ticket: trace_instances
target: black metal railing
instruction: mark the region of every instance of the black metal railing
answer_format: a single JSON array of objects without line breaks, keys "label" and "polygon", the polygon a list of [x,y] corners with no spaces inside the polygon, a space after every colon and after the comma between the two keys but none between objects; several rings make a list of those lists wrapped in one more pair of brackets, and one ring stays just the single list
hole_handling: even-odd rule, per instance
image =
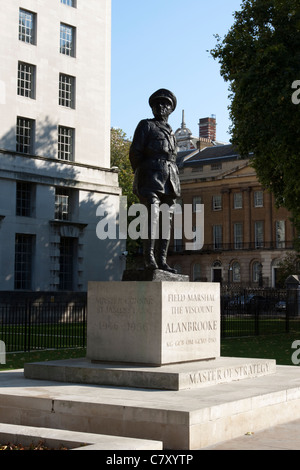
[{"label": "black metal railing", "polygon": [[[86,344],[87,316],[87,308],[86,303],[37,303],[27,302],[22,304],[10,305],[0,305],[0,341],[5,342],[6,352],[26,352],[45,349],[85,348]],[[299,333],[300,339],[300,290],[283,290],[234,287],[230,286],[221,286],[221,338],[238,337],[258,335],[267,335],[283,333]]]},{"label": "black metal railing", "polygon": [[86,343],[86,304],[73,303],[68,304],[56,303],[29,303],[13,305],[0,305],[0,340],[5,342],[6,352],[31,351],[41,349],[55,349],[66,348],[85,347]]},{"label": "black metal railing", "polygon": [[221,338],[285,333],[296,332],[300,334],[300,294],[298,290],[255,288],[235,288],[224,286],[221,290]]},{"label": "black metal railing", "polygon": [[[201,253],[221,252],[232,251],[246,251],[275,250],[289,250],[294,249],[295,242],[293,241],[276,242],[272,241],[261,241],[257,242],[247,242],[225,243],[219,242],[211,244],[206,244],[200,249]],[[186,252],[186,246],[183,242],[179,242],[176,244],[171,244],[169,250],[171,254]]]}]

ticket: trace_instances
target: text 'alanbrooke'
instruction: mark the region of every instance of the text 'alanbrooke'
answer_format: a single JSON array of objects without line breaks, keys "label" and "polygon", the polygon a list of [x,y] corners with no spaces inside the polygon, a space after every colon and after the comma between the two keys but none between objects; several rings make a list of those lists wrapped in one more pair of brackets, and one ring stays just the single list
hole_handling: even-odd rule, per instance
[{"label": "text 'alanbrooke'", "polygon": [[[96,235],[101,240],[109,239],[114,240],[126,240],[128,237],[133,240],[141,239],[144,240],[148,239],[149,233],[148,227],[154,217],[155,208],[151,206],[151,214],[149,214],[148,208],[144,205],[139,203],[131,205],[128,209],[127,196],[121,196],[120,199],[119,207],[116,207],[107,200],[103,201],[98,207],[96,211],[96,216],[101,218],[96,227]],[[172,206],[165,204],[161,204],[159,209],[160,213],[160,221],[159,228],[150,234],[152,239],[170,239],[170,217],[173,217],[173,224],[174,240],[182,240],[183,236],[189,241],[185,243],[185,250],[202,250],[204,242],[204,204],[198,204],[194,205],[188,204],[181,205],[177,203]],[[193,223],[193,214],[195,214],[195,219]]]}]

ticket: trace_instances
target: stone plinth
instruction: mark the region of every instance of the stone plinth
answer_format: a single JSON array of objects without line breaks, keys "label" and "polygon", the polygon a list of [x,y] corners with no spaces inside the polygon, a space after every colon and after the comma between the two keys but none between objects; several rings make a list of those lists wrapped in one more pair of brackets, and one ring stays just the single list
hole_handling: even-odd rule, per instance
[{"label": "stone plinth", "polygon": [[87,352],[87,357],[90,361],[143,364],[158,366],[169,364],[204,360],[220,357],[220,285],[215,283],[168,282],[123,282],[90,282],[88,293]]}]

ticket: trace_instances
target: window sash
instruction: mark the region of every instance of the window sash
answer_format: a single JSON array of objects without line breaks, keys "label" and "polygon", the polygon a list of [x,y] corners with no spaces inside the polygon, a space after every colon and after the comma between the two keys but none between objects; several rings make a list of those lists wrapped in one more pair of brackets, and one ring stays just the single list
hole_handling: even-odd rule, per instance
[{"label": "window sash", "polygon": [[64,74],[60,74],[59,79],[59,105],[70,108],[74,108],[75,106],[74,96],[75,96],[74,90],[75,84],[75,78],[71,76]]},{"label": "window sash", "polygon": [[213,245],[214,249],[222,249],[222,225],[214,225],[213,228]]},{"label": "window sash", "polygon": [[28,44],[30,44],[34,45],[35,43],[35,13],[20,9],[19,12],[19,40],[20,40]]},{"label": "window sash", "polygon": [[15,239],[15,259],[14,276],[15,274],[14,282],[14,286],[16,290],[30,290],[32,287],[32,267],[33,249],[34,235],[16,234]]},{"label": "window sash", "polygon": [[76,0],[60,0],[62,4],[76,8]]},{"label": "window sash", "polygon": [[29,154],[33,153],[33,135],[34,121],[30,119],[26,118],[19,117],[17,118],[16,141],[16,151],[20,153]]},{"label": "window sash", "polygon": [[213,208],[214,212],[216,210],[221,210],[222,208],[222,196],[220,195],[216,195],[214,196],[213,197]]},{"label": "window sash", "polygon": [[257,221],[259,222],[255,222],[255,248],[262,248],[264,243],[264,232],[263,234],[264,229],[264,225],[262,221]]},{"label": "window sash", "polygon": [[74,261],[75,239],[68,237],[61,237],[60,246],[60,258],[59,265],[60,263],[59,278],[59,290],[73,290],[74,278]]},{"label": "window sash", "polygon": [[238,192],[236,193],[234,193],[234,209],[242,209],[243,205],[243,202],[242,193]]},{"label": "window sash", "polygon": [[63,189],[60,189],[56,191],[55,200],[55,219],[58,220],[69,220],[70,218],[70,205],[69,207],[70,197],[68,191]]},{"label": "window sash", "polygon": [[234,226],[234,245],[235,249],[239,249],[243,248],[243,227],[242,223],[235,223]]},{"label": "window sash", "polygon": [[19,216],[26,217],[30,217],[32,214],[32,187],[30,183],[22,182],[17,182],[16,195],[16,215]]},{"label": "window sash", "polygon": [[276,247],[279,248],[285,248],[285,240],[286,236],[285,231],[285,221],[283,220],[279,221],[276,221]]},{"label": "window sash", "polygon": [[58,134],[58,159],[68,161],[73,161],[74,155],[73,143],[74,139],[74,129],[66,127],[60,126],[59,125]]},{"label": "window sash", "polygon": [[75,57],[75,28],[71,26],[61,23],[60,28],[60,53],[71,57]]},{"label": "window sash", "polygon": [[263,191],[255,191],[254,194],[254,207],[263,207]]},{"label": "window sash", "polygon": [[18,68],[18,78],[17,93],[18,95],[34,99],[34,88],[35,70],[35,66],[26,63],[20,62],[19,61]]}]

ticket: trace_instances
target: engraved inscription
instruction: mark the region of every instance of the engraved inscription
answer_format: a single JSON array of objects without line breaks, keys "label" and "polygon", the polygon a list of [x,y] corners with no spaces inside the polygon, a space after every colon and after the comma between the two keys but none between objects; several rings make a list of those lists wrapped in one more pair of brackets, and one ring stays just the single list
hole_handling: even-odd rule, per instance
[{"label": "engraved inscription", "polygon": [[219,311],[217,308],[217,299],[214,293],[197,292],[199,293],[169,293],[167,297],[167,304],[170,314],[167,322],[164,326],[165,343],[168,348],[182,348],[186,349],[199,347],[217,343],[219,331]]},{"label": "engraved inscription", "polygon": [[210,369],[192,374],[189,375],[190,384],[201,384],[211,382],[216,382],[224,381],[229,379],[234,380],[239,380],[246,377],[251,377],[256,376],[262,374],[268,373],[270,368],[268,363],[256,363],[252,364],[246,365],[236,367],[220,369]]}]

